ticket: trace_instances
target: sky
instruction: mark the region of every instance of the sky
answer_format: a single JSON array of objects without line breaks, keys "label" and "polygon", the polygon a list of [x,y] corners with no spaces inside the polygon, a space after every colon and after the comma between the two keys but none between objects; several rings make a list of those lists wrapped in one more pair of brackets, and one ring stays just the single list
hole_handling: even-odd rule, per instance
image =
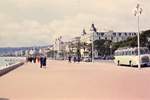
[{"label": "sky", "polygon": [[[137,31],[137,18],[134,16],[133,11],[136,6],[137,0],[0,0],[0,47],[16,47],[36,46],[53,44],[56,38],[62,36],[62,41],[67,41],[71,39],[76,36],[80,36],[84,28],[88,33],[93,22],[99,31],[106,31],[111,30],[119,32],[133,32]],[[143,12],[140,18],[140,29],[145,30],[149,29],[150,23],[149,16],[150,18],[150,10],[149,8],[150,0],[140,0],[141,7],[143,8]]]}]

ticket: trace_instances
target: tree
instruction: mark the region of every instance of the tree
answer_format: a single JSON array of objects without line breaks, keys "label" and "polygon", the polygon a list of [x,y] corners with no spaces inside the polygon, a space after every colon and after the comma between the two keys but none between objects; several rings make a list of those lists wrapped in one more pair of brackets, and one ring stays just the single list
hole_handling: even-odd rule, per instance
[{"label": "tree", "polygon": [[99,55],[102,56],[106,55],[110,55],[110,49],[111,41],[110,40],[106,40],[100,39],[102,40],[95,40],[94,43],[94,49],[96,49],[97,50]]}]

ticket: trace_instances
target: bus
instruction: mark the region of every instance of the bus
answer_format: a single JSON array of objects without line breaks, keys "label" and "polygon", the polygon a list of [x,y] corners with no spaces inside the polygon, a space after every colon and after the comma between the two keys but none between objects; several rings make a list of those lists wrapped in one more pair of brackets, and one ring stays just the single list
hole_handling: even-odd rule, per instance
[{"label": "bus", "polygon": [[[137,66],[139,61],[138,60],[138,48],[136,47],[132,48],[120,48],[115,51],[115,57],[114,55],[115,59],[114,60],[115,64],[119,65],[117,66],[122,65]],[[143,65],[149,66],[150,64],[150,53],[148,48],[146,47],[140,47],[140,64]]]}]

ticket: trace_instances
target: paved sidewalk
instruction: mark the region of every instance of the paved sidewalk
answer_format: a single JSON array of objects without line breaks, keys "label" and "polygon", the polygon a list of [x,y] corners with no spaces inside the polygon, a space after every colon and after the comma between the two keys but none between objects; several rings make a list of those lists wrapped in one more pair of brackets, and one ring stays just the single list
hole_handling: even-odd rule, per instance
[{"label": "paved sidewalk", "polygon": [[65,61],[48,61],[48,65],[46,69],[41,69],[38,64],[34,64],[30,63],[26,64],[19,68],[7,74],[2,77],[0,77],[0,98],[8,98],[8,100],[149,100],[150,96],[150,68],[146,68],[139,70],[135,68],[125,67],[118,67],[111,63],[74,63],[69,63]]}]

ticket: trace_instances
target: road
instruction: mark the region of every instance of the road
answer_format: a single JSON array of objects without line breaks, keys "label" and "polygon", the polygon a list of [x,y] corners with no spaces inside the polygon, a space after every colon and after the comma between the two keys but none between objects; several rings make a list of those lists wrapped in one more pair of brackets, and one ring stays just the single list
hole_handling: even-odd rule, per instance
[{"label": "road", "polygon": [[127,67],[123,67],[117,66],[112,63],[102,63],[98,62],[92,63],[69,63],[65,61],[50,61],[49,59],[48,64],[46,69],[42,68],[42,70],[39,66],[39,64],[34,64],[30,63],[26,64],[19,68],[1,77],[0,78],[0,98],[6,98],[6,100],[149,100],[150,96],[150,77],[149,79],[150,73],[150,68],[144,68],[140,70],[136,68]]}]

